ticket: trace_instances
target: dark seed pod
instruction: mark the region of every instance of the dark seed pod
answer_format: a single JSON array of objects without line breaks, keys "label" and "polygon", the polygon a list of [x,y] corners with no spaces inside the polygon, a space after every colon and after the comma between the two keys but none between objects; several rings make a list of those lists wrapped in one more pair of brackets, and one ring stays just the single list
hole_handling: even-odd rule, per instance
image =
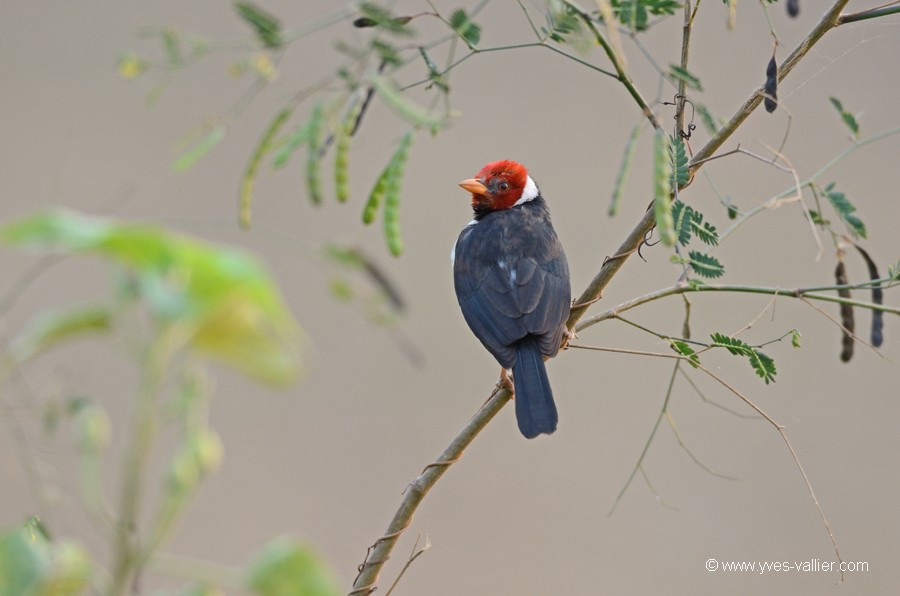
[{"label": "dark seed pod", "polygon": [[766,75],[766,82],[764,88],[765,95],[764,103],[766,111],[770,113],[774,112],[777,106],[778,67],[773,54],[773,56],[767,66]]},{"label": "dark seed pod", "polygon": [[798,16],[800,11],[799,0],[787,0],[787,13],[790,17],[794,18]]},{"label": "dark seed pod", "polygon": [[[883,342],[883,311],[873,309],[872,314],[871,343],[875,347],[880,347]],[[876,264],[867,252],[857,245],[856,248],[866,262],[869,273],[870,280],[881,279]],[[883,305],[883,292],[880,284],[876,284],[872,286],[872,303],[879,305]]]},{"label": "dark seed pod", "polygon": [[[848,362],[852,359],[854,347],[854,340],[852,334],[854,331],[854,315],[852,306],[845,304],[840,304],[840,313],[841,323],[844,328],[842,340],[842,349],[840,357],[842,362]],[[847,285],[848,281],[844,262],[840,259],[835,271],[835,279],[836,285]],[[843,298],[849,299],[851,296],[849,289],[838,289],[838,295]]]}]

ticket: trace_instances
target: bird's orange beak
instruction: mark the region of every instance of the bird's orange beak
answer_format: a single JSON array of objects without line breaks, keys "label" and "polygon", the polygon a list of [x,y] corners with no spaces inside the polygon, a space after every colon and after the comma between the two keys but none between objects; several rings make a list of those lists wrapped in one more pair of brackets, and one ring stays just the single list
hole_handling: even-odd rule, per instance
[{"label": "bird's orange beak", "polygon": [[466,179],[459,183],[459,186],[468,191],[474,194],[483,196],[488,194],[488,189],[482,182],[477,179],[471,178],[473,179]]}]

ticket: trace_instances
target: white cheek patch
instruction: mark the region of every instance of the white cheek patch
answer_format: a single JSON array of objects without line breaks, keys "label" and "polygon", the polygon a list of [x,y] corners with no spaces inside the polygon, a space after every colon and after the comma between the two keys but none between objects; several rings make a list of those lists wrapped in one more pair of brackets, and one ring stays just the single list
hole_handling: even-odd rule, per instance
[{"label": "white cheek patch", "polygon": [[[451,265],[454,265],[455,263],[456,247],[458,240],[454,244],[451,250],[450,255]],[[476,225],[479,220],[473,219],[466,225],[464,229]]]},{"label": "white cheek patch", "polygon": [[540,193],[536,184],[529,174],[527,178],[526,184],[519,199],[513,205],[519,205],[532,200],[538,197]]}]

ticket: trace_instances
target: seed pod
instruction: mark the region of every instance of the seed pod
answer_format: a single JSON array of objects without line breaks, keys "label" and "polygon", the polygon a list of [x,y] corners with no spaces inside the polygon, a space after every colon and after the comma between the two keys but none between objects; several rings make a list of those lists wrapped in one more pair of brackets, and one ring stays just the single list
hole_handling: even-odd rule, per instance
[{"label": "seed pod", "polygon": [[406,161],[407,161],[412,140],[412,131],[410,131],[402,139],[391,161],[386,182],[384,216],[384,231],[389,250],[395,256],[399,256],[403,250],[403,246],[399,223],[399,199]]},{"label": "seed pod", "polygon": [[339,202],[346,202],[349,198],[350,193],[349,182],[349,153],[352,131],[361,108],[361,103],[357,102],[347,113],[345,118],[339,125],[335,134],[335,159],[334,166],[335,188],[336,197]]},{"label": "seed pod", "polygon": [[[844,328],[842,340],[842,349],[840,357],[842,362],[848,362],[852,359],[854,348],[854,340],[852,334],[854,331],[854,315],[852,306],[845,304],[840,304],[840,311],[841,323]],[[840,286],[848,284],[845,265],[842,259],[838,261],[835,273],[835,283]],[[848,288],[838,289],[838,295],[842,298],[848,299],[852,296]]]},{"label": "seed pod", "polygon": [[310,134],[308,148],[308,153],[306,167],[306,179],[310,200],[317,205],[322,202],[321,193],[321,179],[319,169],[319,160],[322,144],[322,112],[321,105],[317,104],[314,109],[310,121]]},{"label": "seed pod", "polygon": [[362,217],[364,224],[371,224],[374,220],[378,210],[384,198],[386,190],[388,174],[391,168],[390,162],[382,172],[376,182],[371,191],[365,206]]},{"label": "seed pod", "polygon": [[787,13],[790,17],[794,18],[798,16],[800,11],[799,0],[787,0]]},{"label": "seed pod", "polygon": [[766,111],[770,113],[774,112],[777,106],[778,65],[777,67],[774,54],[767,66],[766,75],[766,80],[764,88],[765,95],[764,102]]},{"label": "seed pod", "polygon": [[[880,347],[883,342],[883,311],[877,310],[872,310],[871,344],[875,347]],[[880,279],[880,277],[877,266],[873,260],[867,252],[857,245],[854,245],[866,262],[869,273],[870,280]],[[871,291],[873,304],[883,305],[883,292],[880,284],[874,284]]]}]

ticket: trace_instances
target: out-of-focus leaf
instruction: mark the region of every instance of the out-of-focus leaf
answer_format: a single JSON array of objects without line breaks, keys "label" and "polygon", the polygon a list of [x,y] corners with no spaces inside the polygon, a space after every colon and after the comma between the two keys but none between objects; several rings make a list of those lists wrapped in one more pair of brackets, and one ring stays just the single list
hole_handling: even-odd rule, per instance
[{"label": "out-of-focus leaf", "polygon": [[146,63],[139,58],[134,52],[128,52],[119,57],[118,63],[118,71],[120,76],[125,79],[134,79],[141,75],[147,68]]},{"label": "out-of-focus leaf", "polygon": [[138,281],[136,290],[167,329],[177,329],[195,351],[225,362],[252,377],[269,383],[289,383],[299,374],[300,356],[304,338],[264,267],[250,255],[234,250],[216,247],[148,225],[121,223],[61,210],[24,218],[0,229],[0,240],[13,245],[70,252],[91,252],[113,260],[133,271]]},{"label": "out-of-focus leaf", "polygon": [[220,142],[224,139],[227,131],[227,126],[220,124],[212,127],[207,134],[202,137],[202,139],[180,155],[174,164],[174,171],[179,172],[187,170],[208,153]]},{"label": "out-of-focus leaf", "polygon": [[696,91],[702,91],[702,87],[700,79],[691,73],[686,69],[678,65],[670,64],[669,77],[674,83],[684,82],[687,88]]},{"label": "out-of-focus leaf", "polygon": [[266,129],[257,144],[249,160],[242,177],[239,206],[239,222],[242,227],[249,228],[251,223],[252,211],[253,190],[257,173],[263,157],[267,153],[272,149],[273,141],[280,130],[292,115],[294,109],[291,105],[279,112]]},{"label": "out-of-focus leaf", "polygon": [[717,132],[719,127],[713,115],[705,105],[699,103],[695,103],[695,108],[708,132],[713,135]]},{"label": "out-of-focus leaf", "polygon": [[362,2],[359,7],[361,16],[353,21],[353,25],[358,28],[365,28],[378,27],[390,33],[400,36],[411,36],[415,32],[407,25],[413,18],[409,16],[405,16],[395,17],[386,9],[371,2]]},{"label": "out-of-focus leaf", "polygon": [[254,29],[258,39],[265,45],[269,47],[276,47],[281,45],[282,41],[280,32],[281,26],[278,19],[252,2],[242,1],[244,2],[236,2],[234,6],[239,15]]},{"label": "out-of-focus leaf", "polygon": [[109,331],[111,327],[112,315],[106,307],[98,306],[80,307],[67,310],[42,314],[32,321],[28,326],[13,342],[13,352],[19,362],[25,361],[40,352],[51,348],[65,341],[82,335],[102,333]]},{"label": "out-of-focus leaf", "polygon": [[45,538],[32,529],[22,528],[17,530],[6,532],[0,535],[0,594],[6,594],[15,595],[32,593],[38,587],[45,572],[50,566],[50,555],[48,543]]},{"label": "out-of-focus leaf", "polygon": [[379,75],[375,75],[371,79],[372,86],[388,107],[401,117],[417,127],[423,127],[429,129],[434,135],[444,124],[444,118],[433,114],[423,107],[410,100],[388,79]]},{"label": "out-of-focus leaf", "polygon": [[844,109],[841,101],[835,97],[830,97],[830,101],[836,109],[844,122],[850,130],[855,138],[859,138],[859,125],[854,115]]},{"label": "out-of-focus leaf", "polygon": [[476,46],[480,40],[481,31],[480,26],[471,21],[469,17],[463,9],[457,9],[451,15],[449,21],[450,25],[459,36],[471,47]]},{"label": "out-of-focus leaf", "polygon": [[845,223],[852,233],[863,238],[867,238],[867,230],[865,225],[855,213],[856,208],[847,198],[843,192],[838,192],[833,190],[835,184],[831,183],[824,190],[827,198],[834,209]]},{"label": "out-of-focus leaf", "polygon": [[628,176],[633,158],[636,148],[636,142],[642,127],[642,123],[638,123],[632,130],[632,131],[623,153],[623,157],[617,177],[608,210],[608,214],[611,218],[617,214],[622,195]]},{"label": "out-of-focus leaf", "polygon": [[177,67],[183,64],[183,58],[180,46],[180,41],[177,32],[170,27],[166,27],[160,33],[170,67]]},{"label": "out-of-focus leaf", "polygon": [[294,132],[287,139],[274,153],[272,164],[275,169],[279,169],[286,165],[293,153],[303,146],[308,145],[310,136],[312,131],[311,120],[305,123]]},{"label": "out-of-focus leaf", "polygon": [[669,137],[664,133],[657,131],[655,135],[654,145],[653,174],[654,208],[655,219],[660,238],[664,245],[671,247],[675,245],[676,239],[671,208],[671,165],[669,143]]},{"label": "out-of-focus leaf", "polygon": [[668,16],[674,14],[675,10],[681,7],[681,3],[674,0],[611,0],[612,5],[620,21],[627,27],[633,31],[645,31],[649,23],[649,16]]},{"label": "out-of-focus leaf", "polygon": [[47,537],[30,523],[21,528],[0,534],[0,594],[14,596],[75,596],[83,593],[88,586],[92,571],[91,561],[86,551],[82,547],[71,542],[52,544],[48,541]]},{"label": "out-of-focus leaf", "polygon": [[310,546],[286,537],[280,537],[269,543],[263,550],[256,561],[250,565],[246,581],[247,587],[257,596],[337,596],[341,593],[332,572],[321,558]]}]

